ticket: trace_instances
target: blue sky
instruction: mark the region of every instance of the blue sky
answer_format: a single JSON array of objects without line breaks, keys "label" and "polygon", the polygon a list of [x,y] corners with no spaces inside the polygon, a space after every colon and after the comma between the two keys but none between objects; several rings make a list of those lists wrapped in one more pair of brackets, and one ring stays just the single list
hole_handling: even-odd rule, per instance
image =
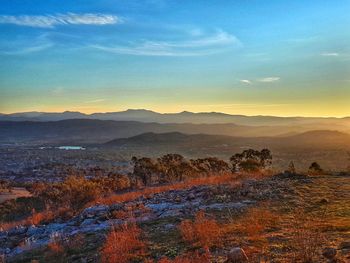
[{"label": "blue sky", "polygon": [[3,0],[0,9],[0,112],[75,110],[85,112],[97,112],[114,111],[130,108],[146,108],[162,112],[193,111],[220,111],[236,114],[261,115],[345,116],[350,115],[350,29],[350,1],[251,1],[245,0],[227,1],[182,1],[160,0],[137,1],[105,0],[100,1],[80,0],[71,1],[61,0]]}]

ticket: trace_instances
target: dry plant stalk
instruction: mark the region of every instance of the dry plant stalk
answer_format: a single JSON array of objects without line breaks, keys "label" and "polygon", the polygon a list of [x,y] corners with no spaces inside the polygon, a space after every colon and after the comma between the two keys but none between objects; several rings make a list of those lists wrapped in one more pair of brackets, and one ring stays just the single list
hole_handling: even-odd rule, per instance
[{"label": "dry plant stalk", "polygon": [[108,235],[105,243],[103,247],[101,252],[101,256],[102,262],[107,263],[127,263],[131,260],[143,255],[143,252],[145,245],[141,239],[141,230],[136,224],[132,223],[133,224],[125,224],[119,227],[114,227]]}]

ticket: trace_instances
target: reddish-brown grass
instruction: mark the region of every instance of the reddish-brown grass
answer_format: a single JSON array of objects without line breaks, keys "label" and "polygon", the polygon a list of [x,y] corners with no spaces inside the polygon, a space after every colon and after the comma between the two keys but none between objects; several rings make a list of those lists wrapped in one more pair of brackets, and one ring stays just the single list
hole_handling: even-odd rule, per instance
[{"label": "reddish-brown grass", "polygon": [[266,250],[268,246],[268,241],[266,237],[266,233],[269,228],[276,225],[278,221],[278,217],[274,213],[270,212],[266,205],[261,205],[261,207],[254,207],[249,209],[240,217],[236,218],[232,217],[226,225],[222,225],[221,231],[224,233],[225,237],[234,237],[235,242],[238,242],[242,244],[249,258],[252,258],[258,255],[262,256],[266,256]]},{"label": "reddish-brown grass", "polygon": [[238,184],[240,181],[234,180],[236,175],[230,174],[223,175],[219,175],[207,177],[203,177],[191,179],[186,181],[165,185],[153,187],[150,187],[139,190],[128,192],[121,194],[117,194],[107,197],[96,200],[95,202],[88,205],[93,205],[94,203],[105,204],[109,205],[115,203],[130,201],[134,200],[142,196],[151,196],[158,193],[174,190],[186,189],[190,188],[194,186],[206,185],[229,184]]},{"label": "reddish-brown grass", "polygon": [[[89,203],[86,207],[91,206],[97,204],[104,204],[108,205],[118,203],[134,200],[142,196],[151,196],[158,193],[174,190],[186,189],[190,188],[194,186],[206,185],[229,184],[234,185],[240,182],[234,178],[237,176],[229,173],[222,175],[215,175],[207,177],[201,177],[192,179],[185,181],[172,184],[165,185],[153,187],[149,187],[139,190],[128,192],[121,194],[117,194],[107,197],[97,199],[94,201]],[[55,216],[61,215],[65,209],[63,208],[55,212],[48,210],[41,212],[36,212],[34,211],[32,215],[22,220],[5,223],[0,223],[0,229],[7,230],[20,225],[36,225],[42,222],[51,220],[55,218]]]},{"label": "reddish-brown grass", "polygon": [[46,210],[41,212],[37,212],[34,210],[33,209],[32,215],[22,220],[5,223],[0,224],[0,228],[4,230],[8,230],[12,228],[20,225],[24,226],[33,225],[37,225],[45,221],[49,221],[55,218],[55,214],[51,211],[50,210]]},{"label": "reddish-brown grass", "polygon": [[145,246],[141,238],[141,229],[135,224],[126,224],[117,228],[113,228],[111,232],[108,235],[105,243],[103,247],[101,252],[101,256],[102,262],[109,263],[127,263],[143,254],[143,250]]},{"label": "reddish-brown grass", "polygon": [[214,219],[210,219],[206,217],[203,211],[201,211],[196,214],[194,221],[187,220],[182,221],[180,225],[180,229],[183,239],[188,242],[206,249],[208,249],[211,247],[220,245],[221,241],[221,234],[220,227]]},{"label": "reddish-brown grass", "polygon": [[314,262],[320,252],[320,248],[325,244],[325,236],[322,230],[323,222],[325,215],[310,215],[300,209],[298,209],[295,213],[290,225],[291,234],[291,238],[290,243],[294,249],[293,252],[295,261],[310,262]]},{"label": "reddish-brown grass", "polygon": [[48,244],[48,247],[51,253],[52,252],[54,254],[56,254],[63,253],[64,249],[58,242],[52,242]]},{"label": "reddish-brown grass", "polygon": [[267,228],[275,223],[277,219],[277,217],[272,213],[264,207],[260,208],[252,208],[247,211],[247,212],[240,221],[239,224],[241,231],[247,235],[251,240],[258,240],[262,237],[263,233]]}]

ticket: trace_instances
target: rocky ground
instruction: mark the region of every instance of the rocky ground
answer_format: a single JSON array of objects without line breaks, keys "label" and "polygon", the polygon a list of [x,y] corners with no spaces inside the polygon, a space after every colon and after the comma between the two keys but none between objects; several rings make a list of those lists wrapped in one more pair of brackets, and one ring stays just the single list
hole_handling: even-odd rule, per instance
[{"label": "rocky ground", "polygon": [[[207,214],[216,218],[223,227],[242,217],[245,211],[251,208],[264,206],[277,215],[276,226],[265,233],[268,244],[268,253],[264,253],[271,262],[291,262],[292,252],[290,248],[290,240],[293,229],[292,224],[295,209],[299,209],[311,217],[322,219],[322,232],[326,237],[322,250],[329,246],[331,255],[335,250],[340,262],[350,262],[350,176],[323,176],[313,177],[280,175],[260,180],[244,180],[242,184],[236,185],[219,185],[197,186],[189,189],[168,191],[150,196],[144,196],[131,201],[109,205],[97,205],[87,208],[78,215],[67,221],[57,220],[49,224],[27,227],[21,226],[5,231],[0,232],[0,252],[7,262],[30,262],[34,259],[44,262],[49,262],[44,256],[48,244],[54,240],[73,240],[83,236],[83,245],[76,248],[64,259],[49,259],[58,262],[99,262],[98,252],[104,241],[106,232],[113,226],[122,224],[128,221],[136,221],[141,227],[148,240],[149,256],[156,259],[165,255],[171,257],[186,251],[186,244],[182,243],[178,228],[178,224],[184,219],[193,217],[197,211],[202,210]],[[239,247],[249,250],[255,243],[240,237],[238,234],[229,236],[221,247],[212,249],[212,262],[223,262],[229,258],[230,250]],[[320,254],[318,262],[327,262],[326,258]],[[319,217],[322,211],[323,218]]]}]

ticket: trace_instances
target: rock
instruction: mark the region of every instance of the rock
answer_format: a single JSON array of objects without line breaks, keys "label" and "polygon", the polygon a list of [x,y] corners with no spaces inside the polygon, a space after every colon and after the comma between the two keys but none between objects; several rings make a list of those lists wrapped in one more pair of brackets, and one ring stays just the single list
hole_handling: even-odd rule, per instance
[{"label": "rock", "polygon": [[150,204],[146,205],[146,208],[148,208],[152,210],[157,213],[158,212],[165,210],[172,209],[170,208],[174,205],[172,203],[168,202],[164,202],[162,203],[154,204]]},{"label": "rock", "polygon": [[183,199],[179,196],[178,196],[173,200],[177,203],[182,203],[183,201]]},{"label": "rock", "polygon": [[236,247],[231,249],[227,256],[227,260],[224,262],[229,263],[239,263],[248,262],[248,258],[245,252],[242,248],[238,247]]},{"label": "rock", "polygon": [[187,196],[187,200],[192,200],[196,198],[196,196],[192,193],[191,193]]},{"label": "rock", "polygon": [[27,230],[27,228],[23,226],[18,226],[16,227],[11,229],[8,233],[9,236],[14,236],[24,234]]},{"label": "rock", "polygon": [[39,228],[33,225],[29,227],[28,228],[28,229],[26,233],[27,236],[29,237],[34,235],[38,235],[44,232],[44,229],[43,228]]},{"label": "rock", "polygon": [[96,220],[91,218],[87,218],[89,219],[85,219],[81,224],[81,226],[85,226],[94,224]]},{"label": "rock", "polygon": [[169,224],[165,224],[164,227],[165,230],[171,230],[176,228],[176,226],[174,224],[168,223]]},{"label": "rock", "polygon": [[51,233],[55,232],[60,231],[65,228],[66,224],[52,223],[50,224],[48,224],[45,228],[45,232],[47,233]]},{"label": "rock", "polygon": [[334,259],[336,257],[337,251],[335,248],[327,247],[323,249],[322,255],[326,258],[330,260]]}]

